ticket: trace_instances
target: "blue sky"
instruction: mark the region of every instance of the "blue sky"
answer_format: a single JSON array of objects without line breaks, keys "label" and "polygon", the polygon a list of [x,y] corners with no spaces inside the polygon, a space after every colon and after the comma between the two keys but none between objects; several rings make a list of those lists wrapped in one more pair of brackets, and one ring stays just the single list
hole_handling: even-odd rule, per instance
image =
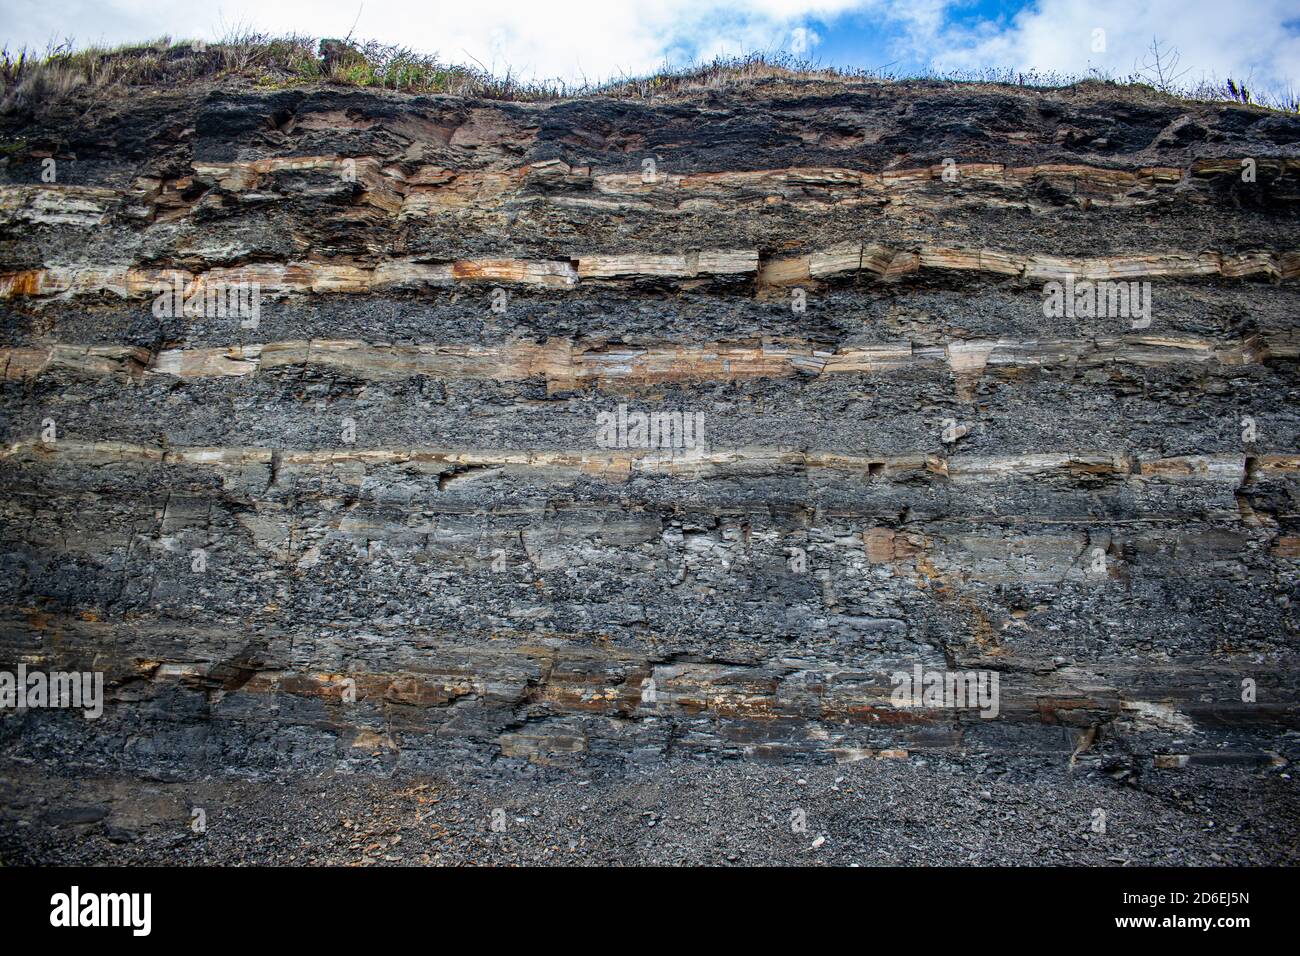
[{"label": "blue sky", "polygon": [[[908,72],[922,71],[929,65],[931,57],[920,55],[908,45],[907,22],[885,20],[877,13],[866,11],[851,11],[824,21],[811,18],[810,26],[818,35],[819,41],[813,48],[813,56],[826,63],[867,69],[878,69],[894,63],[890,68]],[[1016,13],[1030,4],[1025,2],[1003,3],[983,1],[950,5],[943,11],[945,23],[951,26],[965,24],[991,30],[1005,30]]]},{"label": "blue sky", "polygon": [[1119,78],[1141,70],[1152,37],[1179,51],[1185,83],[1233,78],[1280,92],[1300,89],[1300,11],[1295,0],[1260,0],[1234,5],[1217,0],[915,0],[570,0],[560,4],[531,0],[415,0],[221,0],[211,5],[178,4],[171,0],[0,0],[0,38],[12,48],[25,45],[42,49],[52,40],[116,44],[160,37],[218,39],[235,26],[275,33],[344,36],[356,23],[355,36],[406,45],[453,62],[476,62],[534,79],[597,80],[652,72],[662,66],[757,50],[794,52],[825,65],[868,68],[887,67],[892,73],[993,68],[1083,74],[1092,70]]}]

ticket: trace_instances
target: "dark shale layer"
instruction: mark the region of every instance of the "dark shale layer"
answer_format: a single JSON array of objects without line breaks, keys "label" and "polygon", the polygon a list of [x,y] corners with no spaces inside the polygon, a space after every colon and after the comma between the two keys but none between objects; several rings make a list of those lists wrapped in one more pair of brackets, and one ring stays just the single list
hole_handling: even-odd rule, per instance
[{"label": "dark shale layer", "polygon": [[[4,119],[0,205],[0,669],[103,671],[107,687],[102,718],[54,708],[0,711],[0,741],[10,758],[65,773],[193,779],[210,773],[443,773],[458,767],[618,772],[739,757],[787,765],[973,756],[1173,773],[1200,764],[1279,775],[1297,755],[1300,724],[1300,413],[1300,118],[1245,107],[1136,99],[1120,90],[1021,91],[979,86],[778,84],[661,103],[588,99],[529,105],[312,88],[268,92],[229,83],[155,91],[45,120]],[[896,704],[890,675],[915,668],[997,674],[1000,712]],[[1149,318],[1044,315],[1045,286],[1070,279],[1149,283]],[[604,447],[597,423],[619,409],[701,416],[702,447]],[[220,290],[241,282],[259,286],[257,319],[157,308],[159,289]]]}]

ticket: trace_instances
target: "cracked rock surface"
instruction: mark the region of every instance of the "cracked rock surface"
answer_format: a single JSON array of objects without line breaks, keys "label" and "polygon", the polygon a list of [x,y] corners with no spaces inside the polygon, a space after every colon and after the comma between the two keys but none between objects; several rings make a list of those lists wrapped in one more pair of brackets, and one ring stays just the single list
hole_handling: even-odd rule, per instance
[{"label": "cracked rock surface", "polygon": [[[86,108],[0,119],[0,671],[103,672],[103,716],[55,708],[0,709],[0,855],[6,860],[257,861],[228,836],[185,837],[192,786],[247,831],[268,828],[263,862],[710,862],[892,862],[852,829],[877,818],[897,843],[910,828],[958,830],[966,861],[1067,862],[1290,862],[1298,826],[1290,764],[1300,750],[1300,403],[1300,119],[1251,107],[1154,99],[1096,84],[1046,92],[970,85],[771,82],[662,100],[580,99],[528,104],[311,87],[267,91],[227,80],[152,91]],[[377,854],[335,832],[362,802],[406,810],[450,788],[461,816]],[[895,677],[915,670],[997,676],[997,715],[943,701],[898,702]],[[505,803],[551,821],[513,844],[479,832]],[[1047,310],[1052,283],[1101,289],[1096,309]],[[1110,797],[1127,836],[1112,845],[1088,829],[1088,814]],[[799,800],[819,805],[827,843],[788,826]],[[1148,311],[1116,314],[1100,283],[1121,283]],[[1009,800],[1023,811],[984,843],[978,835]],[[260,817],[267,800],[339,810]],[[641,838],[648,818],[678,836],[657,850]],[[879,794],[895,790],[918,811],[893,818]],[[656,415],[655,442],[624,426]],[[132,822],[120,807],[134,800],[158,810]],[[228,291],[256,289],[256,310]]]}]

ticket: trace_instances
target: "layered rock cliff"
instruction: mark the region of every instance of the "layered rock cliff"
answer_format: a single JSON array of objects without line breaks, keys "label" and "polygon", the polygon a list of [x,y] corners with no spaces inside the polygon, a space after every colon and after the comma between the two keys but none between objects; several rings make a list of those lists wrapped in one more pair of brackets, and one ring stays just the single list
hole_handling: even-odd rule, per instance
[{"label": "layered rock cliff", "polygon": [[[6,118],[1,217],[0,667],[104,672],[108,699],[97,721],[64,709],[4,713],[0,740],[22,758],[140,773],[548,765],[626,767],[682,758],[831,762],[937,753],[1047,754],[1062,763],[1121,753],[1153,765],[1286,762],[1297,752],[1300,421],[1296,404],[1300,350],[1300,119],[1255,108],[1154,99],[1102,85],[1041,92],[992,87],[775,81],[660,100],[475,101],[312,87],[266,91],[231,81],[149,91],[87,109]],[[895,675],[916,670],[997,675],[997,709],[899,704]],[[641,415],[661,414],[656,442],[636,429]]]}]

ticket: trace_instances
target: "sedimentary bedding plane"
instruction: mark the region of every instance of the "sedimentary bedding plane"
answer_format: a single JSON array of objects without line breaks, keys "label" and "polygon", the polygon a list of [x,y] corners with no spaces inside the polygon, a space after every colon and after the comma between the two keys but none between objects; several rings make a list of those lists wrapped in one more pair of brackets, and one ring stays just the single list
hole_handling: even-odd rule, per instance
[{"label": "sedimentary bedding plane", "polygon": [[[1251,768],[1294,760],[1300,719],[1300,402],[1300,119],[1247,105],[1135,100],[1132,91],[791,83],[631,101],[602,97],[524,103],[311,87],[265,90],[230,84],[143,91],[130,114],[8,115],[0,191],[0,665],[105,675],[103,714],[91,722],[40,709],[0,723],[0,738],[30,755],[181,779],[210,772],[646,766],[673,759],[847,762],[937,753],[1098,762],[1117,754],[1162,773],[1201,763]],[[940,694],[898,692],[934,673]]]}]

